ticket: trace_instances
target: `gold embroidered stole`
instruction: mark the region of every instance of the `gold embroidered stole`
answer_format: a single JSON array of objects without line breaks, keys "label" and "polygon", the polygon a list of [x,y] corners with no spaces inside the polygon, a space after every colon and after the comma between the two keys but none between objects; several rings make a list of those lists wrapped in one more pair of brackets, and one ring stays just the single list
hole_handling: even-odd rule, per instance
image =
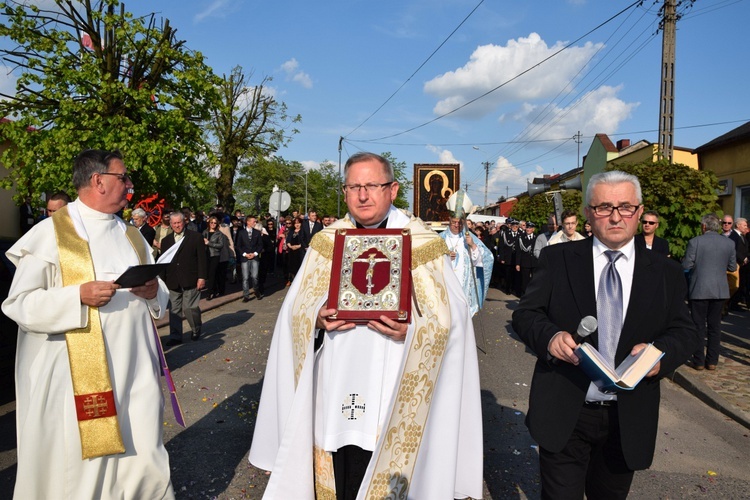
[{"label": "gold embroidered stole", "polygon": [[[385,438],[383,444],[373,455],[375,469],[367,490],[367,498],[406,498],[425,426],[449,334],[451,318],[447,291],[443,274],[443,255],[449,253],[445,242],[418,219],[413,219],[408,225],[412,235],[412,260],[411,265],[413,285],[420,315],[413,304],[414,334],[407,348],[405,368],[400,380],[393,410],[384,428]],[[327,229],[316,234],[310,245],[311,254],[307,259],[299,292],[295,298],[292,328],[294,350],[295,384],[299,378],[313,333],[317,313],[314,309],[328,289],[331,277],[330,273],[333,254],[333,232]],[[318,448],[313,450],[314,462],[316,499],[336,499],[332,455]]]},{"label": "gold embroidered stole", "polygon": [[[110,377],[99,309],[88,305],[88,319],[86,327],[66,332],[66,342],[70,365],[83,459],[92,458],[125,452],[118,422],[114,395]],[[58,249],[63,286],[77,285],[95,280],[95,271],[88,242],[79,237],[66,205],[52,216]],[[137,254],[141,263],[147,262],[143,240],[136,228],[129,226],[126,235]]]}]

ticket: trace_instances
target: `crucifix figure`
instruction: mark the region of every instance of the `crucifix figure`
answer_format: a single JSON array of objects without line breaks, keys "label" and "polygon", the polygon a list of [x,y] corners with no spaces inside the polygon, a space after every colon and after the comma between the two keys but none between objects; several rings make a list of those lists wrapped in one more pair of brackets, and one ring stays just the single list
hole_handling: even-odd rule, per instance
[{"label": "crucifix figure", "polygon": [[372,290],[374,286],[373,281],[374,274],[374,270],[376,263],[381,262],[386,262],[390,260],[386,258],[376,258],[377,252],[373,251],[365,258],[357,258],[354,262],[368,262],[368,268],[366,272],[367,286],[367,295],[372,295]]}]

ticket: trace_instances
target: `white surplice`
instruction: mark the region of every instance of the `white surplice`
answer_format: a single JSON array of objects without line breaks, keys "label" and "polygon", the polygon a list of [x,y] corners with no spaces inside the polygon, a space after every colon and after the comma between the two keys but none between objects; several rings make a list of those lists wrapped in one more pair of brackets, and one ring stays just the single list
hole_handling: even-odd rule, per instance
[{"label": "white surplice", "polygon": [[[396,342],[362,325],[345,332],[327,332],[322,348],[314,354],[312,339],[306,348],[307,354],[295,388],[294,332],[302,326],[292,321],[295,311],[295,301],[305,282],[311,279],[303,271],[312,251],[308,251],[301,269],[291,286],[280,312],[271,346],[249,459],[255,466],[273,472],[263,498],[270,499],[315,499],[315,479],[313,475],[313,446],[330,452],[350,443],[376,452],[387,446],[384,428],[396,405],[396,389],[404,371],[405,347],[417,342],[413,320],[410,324],[405,342]],[[447,256],[442,256],[444,277],[450,312],[450,329],[441,368],[433,391],[426,425],[422,432],[408,490],[408,498],[446,499],[482,496],[482,425],[479,374],[473,326],[468,306]],[[409,216],[391,207],[387,228],[403,228],[410,222]],[[375,461],[371,460],[357,498],[363,498],[374,473]],[[307,306],[316,312],[328,299],[324,291],[323,296]],[[326,228],[322,236],[333,229]]]},{"label": "white surplice", "polygon": [[[9,294],[2,306],[3,312],[19,325],[16,365],[16,412],[18,447],[18,469],[14,494],[16,499],[152,499],[173,498],[168,455],[162,440],[164,398],[161,391],[158,352],[151,319],[161,317],[166,309],[169,294],[165,284],[160,280],[156,298],[148,301],[124,289],[117,290],[109,303],[99,309],[120,428],[126,450],[124,454],[81,460],[81,447],[65,335],[66,331],[86,327],[87,306],[81,304],[78,285],[63,287],[53,220],[48,218],[33,227],[6,254],[17,268]],[[89,242],[97,280],[114,280],[130,266],[139,264],[138,257],[126,236],[124,222],[115,216],[94,211],[77,199],[69,208],[78,234]]]}]

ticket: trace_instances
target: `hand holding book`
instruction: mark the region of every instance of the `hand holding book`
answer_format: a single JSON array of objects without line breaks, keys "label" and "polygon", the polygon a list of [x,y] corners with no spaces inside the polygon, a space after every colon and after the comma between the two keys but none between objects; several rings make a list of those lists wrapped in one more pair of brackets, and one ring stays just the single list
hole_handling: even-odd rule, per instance
[{"label": "hand holding book", "polygon": [[656,375],[659,369],[659,362],[664,353],[651,344],[639,344],[635,346],[628,357],[616,368],[612,367],[593,346],[587,343],[583,343],[574,351],[579,360],[579,365],[601,392],[612,393],[621,390],[632,390],[644,377]]}]

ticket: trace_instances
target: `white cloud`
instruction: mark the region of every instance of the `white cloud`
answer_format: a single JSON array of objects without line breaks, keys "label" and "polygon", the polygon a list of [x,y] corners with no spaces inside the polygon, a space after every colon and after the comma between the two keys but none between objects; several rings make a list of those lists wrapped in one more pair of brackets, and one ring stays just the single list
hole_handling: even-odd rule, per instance
[{"label": "white cloud", "polygon": [[436,163],[445,163],[460,164],[460,171],[463,171],[464,166],[464,162],[457,160],[451,151],[449,150],[438,147],[439,146],[427,145],[427,150],[436,155],[437,155],[438,159]]},{"label": "white cloud", "polygon": [[313,83],[309,74],[303,71],[299,70],[299,63],[295,57],[281,64],[280,70],[285,73],[287,81],[292,81],[300,84],[305,88],[309,89],[313,87]]},{"label": "white cloud", "polygon": [[217,17],[222,18],[226,16],[226,9],[229,3],[229,0],[213,0],[204,10],[194,16],[194,22],[198,23],[209,17]]},{"label": "white cloud", "polygon": [[[579,130],[584,135],[592,136],[597,133],[615,133],[618,129],[620,123],[630,117],[633,111],[640,103],[628,103],[618,98],[617,94],[622,90],[622,85],[616,87],[604,86],[585,94],[578,100],[565,108],[554,107],[547,116],[545,120],[544,129],[538,138],[556,139],[574,136]],[[525,105],[511,119],[528,123],[536,116],[536,107]],[[506,116],[504,120],[510,119]]]},{"label": "white cloud", "polygon": [[[472,53],[468,62],[462,67],[434,78],[423,85],[425,92],[440,99],[433,109],[435,114],[443,114],[489,91],[525,71],[564,47],[568,42],[559,41],[550,47],[537,33],[531,33],[528,37],[509,40],[505,46],[491,44],[480,46]],[[571,83],[566,90],[571,91],[572,82],[579,71],[604,44],[588,42],[582,46],[573,46],[561,52],[543,64],[497,90],[459,112],[463,116],[476,118],[490,113],[504,103],[548,99],[558,94],[567,81]]]}]

